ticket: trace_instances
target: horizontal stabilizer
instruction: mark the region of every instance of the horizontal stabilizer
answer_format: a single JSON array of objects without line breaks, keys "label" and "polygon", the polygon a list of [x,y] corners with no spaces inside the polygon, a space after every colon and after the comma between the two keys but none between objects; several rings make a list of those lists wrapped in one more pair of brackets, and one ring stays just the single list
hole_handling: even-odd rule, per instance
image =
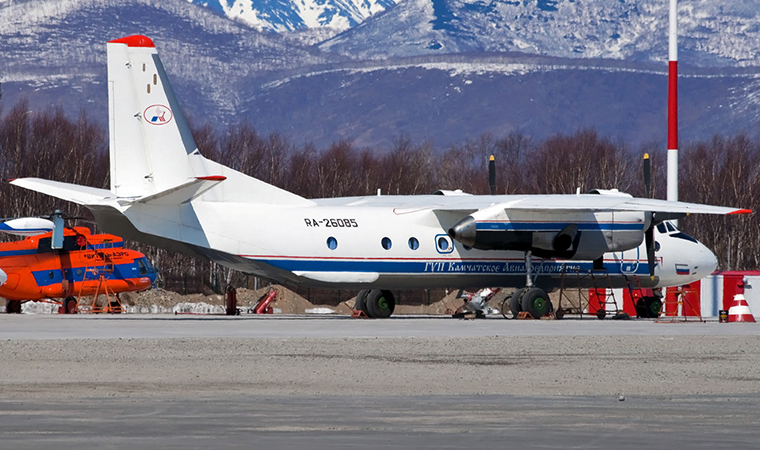
[{"label": "horizontal stabilizer", "polygon": [[114,194],[107,190],[61,182],[52,181],[38,178],[20,178],[9,181],[11,184],[58,198],[64,200],[73,202],[81,205],[98,204],[103,202],[104,200],[115,199]]},{"label": "horizontal stabilizer", "polygon": [[168,189],[161,192],[140,198],[136,200],[137,203],[157,205],[174,205],[183,204],[191,201],[201,195],[208,190],[227,179],[222,176],[210,176],[208,177],[200,177],[189,181],[173,188]]}]

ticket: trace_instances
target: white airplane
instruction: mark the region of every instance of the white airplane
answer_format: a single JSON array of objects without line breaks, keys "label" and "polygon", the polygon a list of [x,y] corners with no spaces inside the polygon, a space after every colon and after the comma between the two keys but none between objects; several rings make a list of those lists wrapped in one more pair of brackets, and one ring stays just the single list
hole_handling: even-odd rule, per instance
[{"label": "white airplane", "polygon": [[107,44],[110,135],[110,190],[32,178],[13,179],[13,184],[88,207],[103,230],[150,244],[208,258],[224,266],[277,281],[306,286],[363,289],[356,302],[370,317],[390,317],[396,304],[390,289],[508,287],[518,287],[510,305],[538,317],[552,310],[546,290],[590,284],[589,272],[601,269],[612,287],[637,287],[652,288],[685,284],[710,274],[717,266],[716,256],[702,244],[675,229],[668,221],[692,213],[721,214],[751,213],[742,209],[638,198],[613,190],[571,195],[495,195],[477,196],[445,191],[438,195],[352,197],[348,198],[306,199],[204,158],[198,150],[151,39],[137,35],[111,41]]}]

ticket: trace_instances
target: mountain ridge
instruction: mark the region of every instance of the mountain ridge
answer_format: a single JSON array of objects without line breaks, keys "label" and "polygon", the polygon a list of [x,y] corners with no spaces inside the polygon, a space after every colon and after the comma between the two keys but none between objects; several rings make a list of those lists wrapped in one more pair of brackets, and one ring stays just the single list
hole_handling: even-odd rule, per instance
[{"label": "mountain ridge", "polygon": [[[287,36],[259,32],[241,22],[233,21],[185,0],[49,0],[0,2],[0,53],[5,57],[0,73],[5,108],[26,97],[32,111],[58,104],[75,117],[82,108],[106,124],[105,41],[131,34],[146,34],[155,42],[184,111],[195,125],[211,124],[217,132],[246,120],[262,133],[277,132],[299,145],[310,142],[321,148],[343,139],[362,147],[387,149],[400,134],[418,141],[431,141],[438,149],[488,132],[500,137],[516,130],[537,138],[591,127],[636,146],[665,140],[667,68],[664,36],[648,39],[638,55],[615,58],[583,57],[585,53],[558,51],[535,55],[525,50],[483,50],[476,46],[451,52],[430,50],[405,52],[410,46],[394,47],[393,42],[415,42],[420,18],[410,15],[388,39],[383,58],[379,52],[349,52],[343,44],[352,38],[359,49],[366,29],[384,23],[417,0],[408,0],[319,45],[304,45]],[[682,139],[705,139],[717,132],[760,135],[760,76],[756,62],[745,56],[760,43],[750,42],[732,54],[744,63],[726,65],[725,46],[712,48],[707,39],[704,46],[682,51],[680,93]],[[444,36],[456,43],[449,26],[476,22],[459,13],[460,0],[434,0],[448,7],[452,14],[422,30],[450,33]],[[570,3],[559,1],[542,3],[546,14],[560,11]],[[739,36],[754,36],[755,29],[742,28],[740,33],[724,37],[726,42],[735,42]]]}]

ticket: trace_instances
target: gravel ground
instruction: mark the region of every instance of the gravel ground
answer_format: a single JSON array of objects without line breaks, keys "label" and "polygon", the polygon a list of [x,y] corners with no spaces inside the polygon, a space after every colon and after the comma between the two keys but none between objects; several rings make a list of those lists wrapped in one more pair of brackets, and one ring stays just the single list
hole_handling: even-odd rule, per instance
[{"label": "gravel ground", "polygon": [[191,338],[26,340],[10,339],[0,340],[0,378],[4,380],[0,398],[153,397],[176,398],[235,395],[315,396],[338,395],[385,396],[434,395],[475,395],[496,394],[542,396],[579,395],[729,395],[760,393],[760,339],[756,336],[677,335],[673,336],[539,336],[359,338]]}]

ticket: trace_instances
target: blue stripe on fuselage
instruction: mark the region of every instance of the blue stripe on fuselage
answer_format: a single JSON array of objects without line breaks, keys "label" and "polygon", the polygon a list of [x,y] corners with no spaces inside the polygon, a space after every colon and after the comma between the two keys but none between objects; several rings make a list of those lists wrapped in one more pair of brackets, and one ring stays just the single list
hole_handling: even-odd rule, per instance
[{"label": "blue stripe on fuselage", "polygon": [[[522,222],[500,221],[487,221],[483,222],[476,222],[476,231],[560,231],[567,227],[571,223],[539,222]],[[578,231],[639,231],[643,230],[643,223],[603,223],[592,222],[588,223],[575,223],[578,227]]]},{"label": "blue stripe on fuselage", "polygon": [[[65,278],[70,282],[79,282],[86,278],[86,280],[98,280],[101,273],[107,279],[125,279],[150,277],[153,282],[155,279],[155,274],[140,274],[139,267],[135,261],[131,263],[119,264],[115,265],[113,271],[108,270],[106,265],[86,267],[77,267],[69,269],[65,269]],[[64,277],[63,270],[58,269],[54,270],[49,270],[33,271],[32,273],[38,286],[42,287],[51,285],[61,283]]]},{"label": "blue stripe on fuselage", "polygon": [[[256,259],[277,268],[293,272],[362,272],[423,274],[428,273],[477,274],[516,274],[525,273],[525,263],[520,261],[437,260],[392,261],[384,260],[349,260],[289,259]],[[533,273],[567,273],[589,273],[593,271],[593,262],[564,262],[547,261],[534,263]],[[633,271],[626,271],[626,274],[648,275],[648,267],[646,262],[637,263],[633,261],[631,265],[637,265]],[[604,269],[610,273],[621,273],[621,262],[604,262]]]}]

